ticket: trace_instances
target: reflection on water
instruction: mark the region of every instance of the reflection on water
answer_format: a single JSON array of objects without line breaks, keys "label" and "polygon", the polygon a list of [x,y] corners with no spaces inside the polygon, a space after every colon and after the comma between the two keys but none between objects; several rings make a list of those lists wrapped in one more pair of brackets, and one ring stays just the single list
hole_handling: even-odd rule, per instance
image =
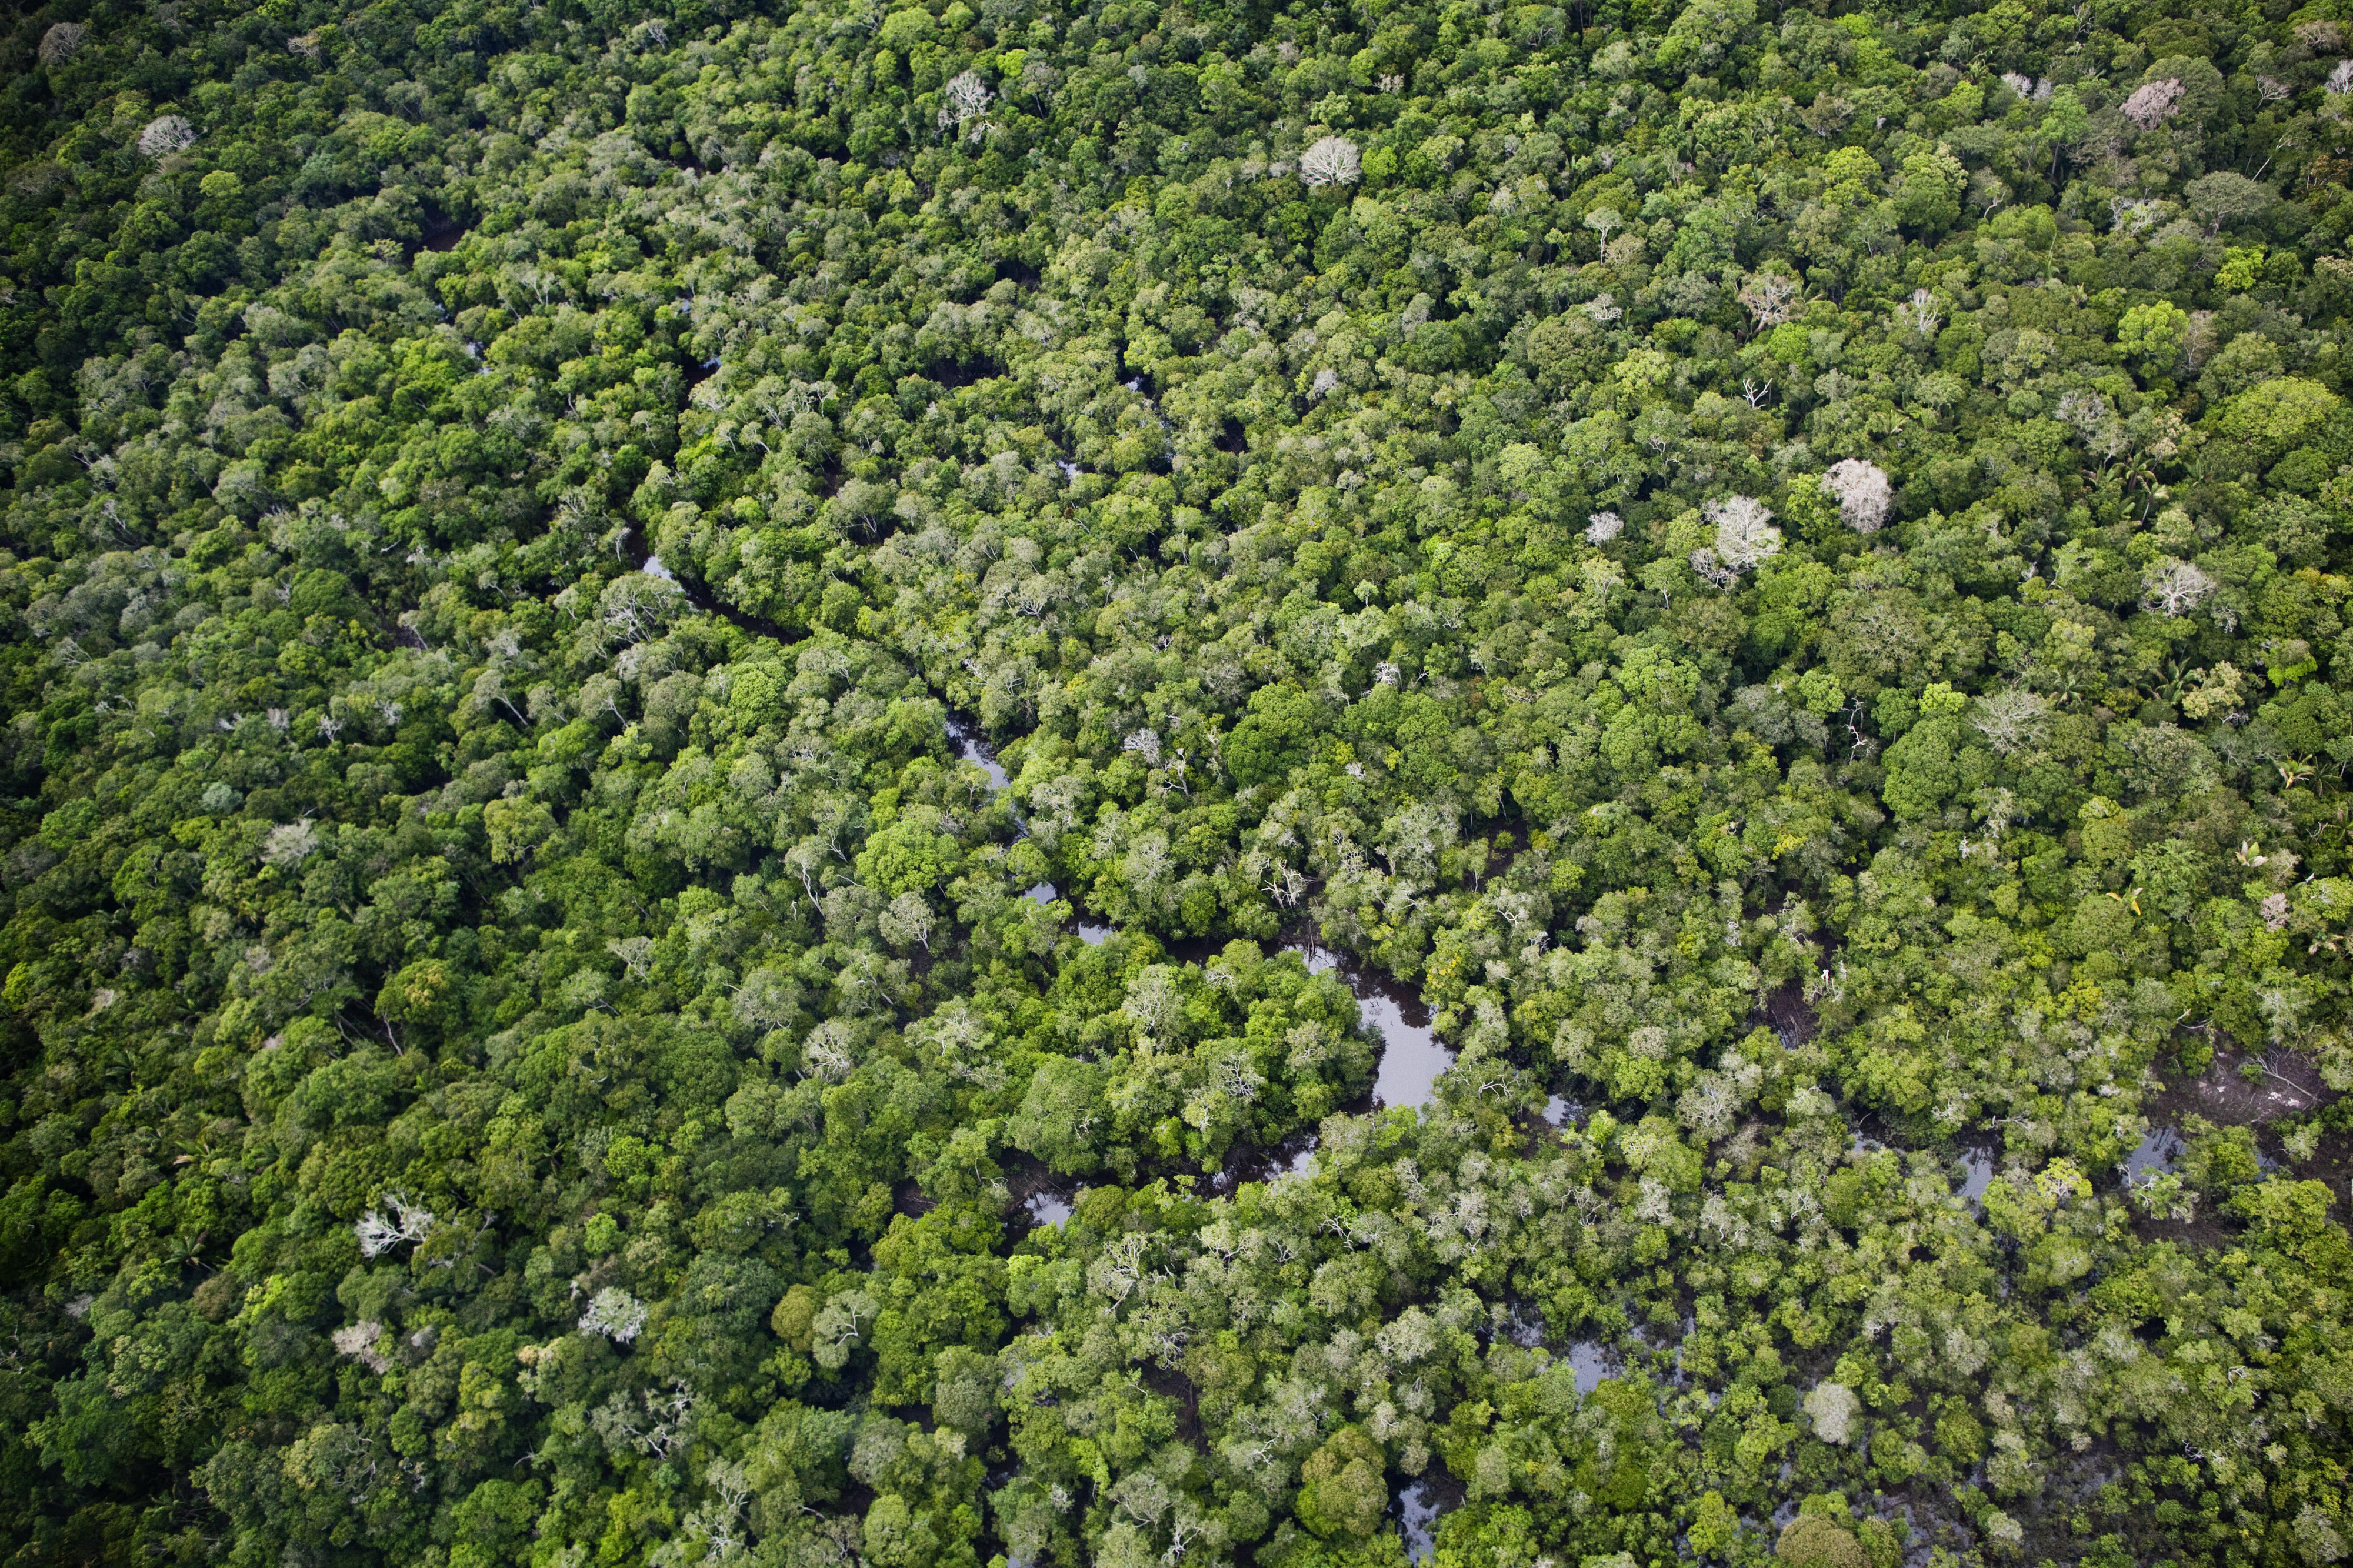
[{"label": "reflection on water", "polygon": [[1057,891],[1051,882],[1041,882],[1028,889],[1024,896],[1029,900],[1042,905],[1051,903],[1057,896]]},{"label": "reflection on water", "polygon": [[1074,1212],[1075,1194],[1065,1194],[1050,1189],[1042,1189],[1030,1196],[1022,1206],[1031,1218],[1031,1224],[1039,1226],[1060,1226],[1069,1219]]},{"label": "reflection on water", "polygon": [[1581,1121],[1584,1108],[1581,1104],[1555,1094],[1549,1098],[1544,1109],[1543,1119],[1546,1123],[1556,1128],[1565,1127],[1574,1121]]},{"label": "reflection on water", "polygon": [[1995,1150],[1989,1145],[1969,1145],[1963,1149],[1960,1159],[1963,1173],[1963,1183],[1959,1195],[1969,1204],[1979,1203],[1996,1173]]},{"label": "reflection on water", "polygon": [[1667,1381],[1672,1387],[1687,1387],[1691,1379],[1682,1365],[1683,1348],[1695,1326],[1695,1317],[1687,1313],[1682,1317],[1671,1342],[1663,1326],[1646,1324],[1636,1325],[1631,1331],[1631,1337],[1654,1362],[1662,1360],[1667,1363]]},{"label": "reflection on water", "polygon": [[1398,1507],[1409,1560],[1417,1564],[1429,1561],[1434,1553],[1436,1527],[1445,1509],[1426,1482],[1418,1479],[1398,1493]]},{"label": "reflection on water", "polygon": [[[1433,1100],[1436,1079],[1452,1064],[1455,1054],[1437,1040],[1428,1008],[1416,991],[1388,977],[1353,964],[1344,964],[1339,955],[1311,942],[1295,941],[1283,944],[1301,953],[1313,974],[1337,971],[1357,1000],[1363,1022],[1373,1028],[1383,1042],[1373,1096],[1377,1107],[1425,1106]],[[1114,934],[1114,928],[1104,922],[1082,919],[1074,922],[1075,933],[1089,945],[1101,945]],[[1040,903],[1050,902],[1057,895],[1050,883],[1039,883],[1025,895]],[[1583,1108],[1555,1098],[1546,1116],[1576,1114]],[[966,741],[966,760],[982,762]],[[986,763],[1000,783],[1005,775],[991,763]]]},{"label": "reflection on water", "polygon": [[991,795],[1004,790],[1009,782],[1008,774],[975,729],[964,721],[951,716],[947,726],[950,738],[956,743],[958,758],[981,768],[987,774]]},{"label": "reflection on water", "polygon": [[1543,1342],[1545,1326],[1540,1313],[1534,1311],[1524,1303],[1514,1302],[1504,1332],[1511,1342],[1524,1349],[1534,1349]]},{"label": "reflection on water", "polygon": [[1386,1106],[1422,1106],[1433,1100],[1435,1080],[1452,1062],[1454,1054],[1439,1044],[1429,1023],[1430,1013],[1416,995],[1398,988],[1402,997],[1379,989],[1369,994],[1359,985],[1360,1007],[1366,1022],[1376,1026],[1385,1042],[1374,1091],[1376,1103]]},{"label": "reflection on water", "polygon": [[1602,1381],[1611,1375],[1613,1356],[1599,1341],[1578,1341],[1567,1346],[1566,1356],[1574,1372],[1577,1389],[1580,1394],[1590,1393]]},{"label": "reflection on water", "polygon": [[675,583],[677,579],[674,574],[661,561],[658,554],[649,554],[642,569],[646,574],[668,582]]},{"label": "reflection on water", "polygon": [[2168,1126],[2153,1127],[2124,1162],[2124,1171],[2128,1181],[2159,1173],[2170,1173],[2187,1142],[2177,1130]]},{"label": "reflection on water", "polygon": [[1298,1133],[1270,1149],[1243,1148],[1230,1151],[1220,1169],[1209,1175],[1208,1184],[1212,1194],[1229,1196],[1245,1183],[1271,1184],[1286,1176],[1303,1176],[1312,1173],[1318,1142],[1314,1133]]},{"label": "reflection on water", "polygon": [[1377,1106],[1423,1106],[1432,1101],[1436,1079],[1452,1063],[1455,1054],[1437,1041],[1429,1013],[1418,992],[1389,978],[1352,964],[1344,964],[1338,955],[1311,941],[1295,941],[1287,944],[1302,953],[1312,973],[1338,971],[1358,1001],[1363,1021],[1376,1030],[1384,1042],[1373,1094]]}]

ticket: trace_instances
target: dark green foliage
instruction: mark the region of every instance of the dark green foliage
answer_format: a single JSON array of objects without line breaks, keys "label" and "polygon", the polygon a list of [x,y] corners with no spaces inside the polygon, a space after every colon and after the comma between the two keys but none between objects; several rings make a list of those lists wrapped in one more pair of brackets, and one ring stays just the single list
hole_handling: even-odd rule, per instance
[{"label": "dark green foliage", "polygon": [[[2346,1234],[2353,447],[2346,12],[2339,5],[1883,7],[921,4],[849,6],[100,2],[17,14],[0,40],[0,1533],[26,1563],[1175,1564],[1401,1568],[1400,1488],[1449,1506],[1432,1550],[1452,1564],[2332,1563],[2347,1555],[2353,1257]],[[1321,948],[1418,988],[1455,1061],[1421,1106],[1371,1103],[1384,1048]]]}]

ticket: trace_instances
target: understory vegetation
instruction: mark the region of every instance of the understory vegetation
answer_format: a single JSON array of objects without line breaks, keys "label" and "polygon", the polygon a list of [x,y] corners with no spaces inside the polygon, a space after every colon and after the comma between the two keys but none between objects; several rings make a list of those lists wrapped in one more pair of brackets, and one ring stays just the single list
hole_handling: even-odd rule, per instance
[{"label": "understory vegetation", "polygon": [[[2353,10],[2343,0],[1424,3],[613,0],[59,0],[7,24],[0,113],[0,1541],[17,1563],[1402,1567],[1411,1548],[1445,1567],[2330,1565],[2353,1552],[2352,1081],[2353,455]],[[1374,975],[1417,989],[1454,1062],[1423,1104],[1375,1100],[1384,1043],[1357,1005]]]}]

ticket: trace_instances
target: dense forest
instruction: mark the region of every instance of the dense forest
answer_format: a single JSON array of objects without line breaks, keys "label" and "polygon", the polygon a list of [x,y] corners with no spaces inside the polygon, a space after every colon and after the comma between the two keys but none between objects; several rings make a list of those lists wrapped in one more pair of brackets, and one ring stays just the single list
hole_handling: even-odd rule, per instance
[{"label": "dense forest", "polygon": [[1364,1568],[2327,1566],[2353,1555],[2353,0],[943,0],[56,1],[6,20],[0,60],[0,1552],[10,1563]]}]

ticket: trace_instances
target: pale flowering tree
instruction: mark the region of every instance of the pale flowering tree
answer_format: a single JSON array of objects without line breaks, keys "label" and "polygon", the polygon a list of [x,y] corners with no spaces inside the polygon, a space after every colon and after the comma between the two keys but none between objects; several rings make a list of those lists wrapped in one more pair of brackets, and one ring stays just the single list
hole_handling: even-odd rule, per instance
[{"label": "pale flowering tree", "polygon": [[139,152],[145,157],[158,159],[185,148],[195,141],[195,131],[185,117],[174,114],[160,117],[152,121],[142,130],[137,143]]},{"label": "pale flowering tree", "polygon": [[1707,520],[1715,525],[1715,558],[1735,573],[1747,571],[1779,552],[1783,542],[1782,533],[1769,523],[1774,514],[1757,500],[1742,495],[1708,503],[1703,510]]},{"label": "pale flowering tree", "polygon": [[357,1360],[373,1373],[380,1375],[390,1368],[390,1361],[375,1347],[385,1331],[383,1323],[373,1320],[363,1320],[332,1333],[331,1342],[338,1354]]},{"label": "pale flowering tree", "polygon": [[1862,1402],[1851,1389],[1841,1384],[1827,1381],[1816,1384],[1804,1400],[1804,1408],[1812,1420],[1816,1436],[1825,1442],[1842,1445],[1857,1435],[1857,1420],[1862,1413]]},{"label": "pale flowering tree", "polygon": [[930,938],[935,927],[935,914],[922,893],[911,890],[898,895],[878,917],[879,931],[886,941],[902,949],[920,944],[928,952]]},{"label": "pale flowering tree", "polygon": [[2178,113],[2184,89],[2182,82],[2175,78],[2145,84],[2126,98],[2120,108],[2126,118],[2144,132],[2153,131]]},{"label": "pale flowering tree", "polygon": [[268,865],[289,869],[299,864],[318,848],[318,832],[315,825],[307,817],[273,827],[266,837],[261,851],[261,858]]},{"label": "pale flowering tree", "polygon": [[2353,90],[2353,58],[2340,60],[2332,70],[2325,84],[2325,90],[2331,95],[2343,95]]},{"label": "pale flowering tree", "polygon": [[68,62],[81,49],[88,37],[88,27],[82,23],[67,21],[54,24],[44,33],[37,47],[37,57],[41,66],[53,68]]},{"label": "pale flowering tree", "polygon": [[585,1335],[602,1335],[612,1342],[624,1344],[631,1342],[642,1330],[648,1315],[648,1307],[628,1292],[614,1286],[597,1290],[578,1322],[578,1331]]},{"label": "pale flowering tree", "polygon": [[2039,694],[2022,690],[2007,690],[1981,699],[1973,724],[2003,757],[2039,740],[2043,733],[2050,708],[2048,700]]},{"label": "pale flowering tree", "polygon": [[1823,476],[1820,484],[1822,492],[1838,502],[1843,521],[1862,534],[1874,533],[1883,525],[1892,507],[1893,496],[1889,475],[1876,465],[1859,458],[1846,458],[1832,466]]},{"label": "pale flowering tree", "polygon": [[1355,143],[1342,137],[1327,136],[1312,144],[1301,156],[1299,166],[1300,178],[1310,187],[1356,183],[1360,176],[1360,153]]},{"label": "pale flowering tree", "polygon": [[607,941],[607,951],[621,960],[630,977],[641,981],[649,978],[651,961],[656,945],[651,939],[642,936],[617,938]]},{"label": "pale flowering tree", "polygon": [[1588,515],[1588,525],[1584,531],[1584,535],[1588,542],[1596,545],[1607,543],[1620,535],[1624,526],[1622,519],[1615,511],[1604,510]]},{"label": "pale flowering tree", "polygon": [[805,1073],[828,1081],[839,1081],[856,1069],[857,1060],[852,1047],[856,1034],[855,1026],[844,1018],[835,1017],[821,1022],[804,1041],[802,1055]]}]

